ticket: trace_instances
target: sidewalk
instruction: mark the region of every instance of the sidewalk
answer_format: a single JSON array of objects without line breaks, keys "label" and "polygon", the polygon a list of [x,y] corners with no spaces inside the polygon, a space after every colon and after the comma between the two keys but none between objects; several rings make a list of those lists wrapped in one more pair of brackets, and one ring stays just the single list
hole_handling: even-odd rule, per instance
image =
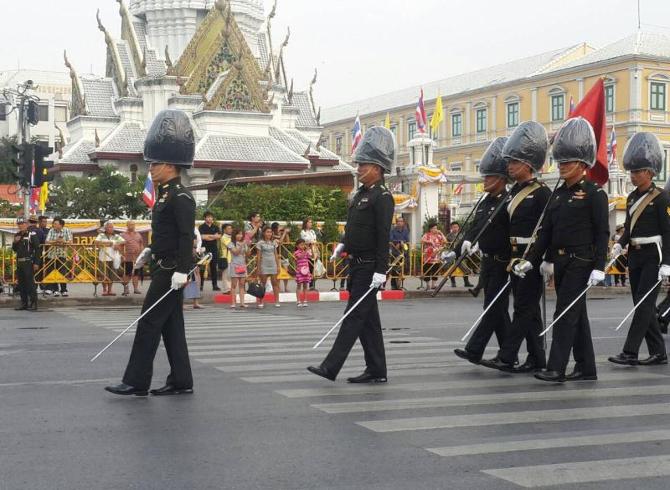
[{"label": "sidewalk", "polygon": [[[94,286],[90,284],[69,284],[68,288],[69,296],[65,298],[61,297],[46,296],[39,294],[38,304],[40,308],[56,308],[60,306],[85,306],[98,307],[141,306],[144,300],[144,294],[137,295],[121,296],[123,289],[122,284],[114,284],[113,291],[118,295],[113,297],[101,297],[102,288],[99,284],[97,288],[98,296],[94,296]],[[432,291],[425,291],[425,283],[420,283],[418,278],[413,277],[405,280],[404,299],[431,298]],[[630,296],[630,287],[610,287],[598,286],[591,289],[589,293],[589,299],[598,299],[622,296]],[[452,288],[448,282],[438,294],[439,298],[456,297],[472,297],[467,289],[462,286],[462,278],[457,278],[458,287]],[[212,291],[209,280],[205,285],[200,302],[204,305],[214,305],[215,301],[214,297],[221,293]],[[12,297],[6,294],[6,289],[0,296],[0,308],[14,308],[19,302],[18,296]],[[321,294],[339,290],[333,289],[333,281],[321,278],[317,283],[317,289]],[[555,298],[554,288],[547,288],[547,294],[548,298]],[[150,281],[146,280],[140,287],[144,293],[149,287]],[[295,282],[289,281],[289,293],[295,293]],[[470,281],[476,285],[477,276],[470,276]],[[666,289],[664,286],[658,295],[662,297],[665,293]],[[483,293],[481,293],[477,301],[483,301]],[[339,281],[335,284],[339,288]]]}]

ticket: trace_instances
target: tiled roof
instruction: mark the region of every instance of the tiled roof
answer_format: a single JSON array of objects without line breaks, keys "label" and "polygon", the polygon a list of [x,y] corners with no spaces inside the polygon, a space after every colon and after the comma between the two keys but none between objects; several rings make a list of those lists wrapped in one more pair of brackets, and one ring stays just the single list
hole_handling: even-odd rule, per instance
[{"label": "tiled roof", "polygon": [[[293,152],[304,157],[304,155],[310,145],[301,140],[296,139],[279,128],[271,126],[269,129],[269,134],[274,138]],[[310,154],[317,155],[312,145],[310,150]]]},{"label": "tiled roof", "polygon": [[266,35],[264,32],[258,32],[258,43],[260,62],[260,66],[261,70],[264,70],[268,63],[269,59],[269,52]]},{"label": "tiled roof", "polygon": [[147,44],[146,31],[146,25],[145,21],[138,17],[134,17],[132,23],[141,49],[144,50],[148,48]]},{"label": "tiled roof", "polygon": [[93,78],[80,77],[86,100],[86,105],[90,115],[94,116],[109,117],[116,116],[112,102],[115,95],[112,78],[101,78],[97,77]]},{"label": "tiled roof", "polygon": [[100,147],[94,150],[103,153],[142,153],[144,149],[144,142],[146,135],[146,130],[142,129],[139,124],[126,122],[120,125],[101,142]]},{"label": "tiled roof", "polygon": [[664,34],[639,31],[638,32],[596,50],[575,61],[560,67],[561,69],[584,65],[608,60],[629,55],[651,56],[670,59],[670,36]]},{"label": "tiled roof", "polygon": [[167,68],[165,62],[158,59],[157,52],[153,49],[147,49],[145,55],[146,71],[149,76],[158,76],[166,74]]},{"label": "tiled roof", "polygon": [[[287,129],[286,132],[292,137],[301,141],[306,145],[311,144],[311,140],[305,135],[297,129]],[[334,153],[322,146],[319,149],[319,156],[321,159],[332,160],[339,160],[339,157]]]},{"label": "tiled roof", "polygon": [[17,70],[10,70],[0,71],[0,87],[10,87],[15,88],[16,84],[25,82],[27,80],[33,80],[36,85],[61,85],[67,87],[71,87],[71,79],[68,71],[50,71],[42,70],[21,69]]},{"label": "tiled roof", "polygon": [[83,140],[78,141],[67,145],[63,148],[63,157],[58,160],[58,163],[75,164],[86,164],[91,163],[90,159],[88,155],[95,150],[95,146],[94,142]]},{"label": "tiled roof", "polygon": [[293,96],[292,105],[297,108],[299,112],[296,123],[296,126],[300,128],[318,128],[319,126],[317,123],[316,118],[313,112],[309,96],[306,92],[296,92]]},{"label": "tiled roof", "polygon": [[250,136],[206,135],[197,146],[195,160],[204,161],[250,162],[309,164],[309,161],[293,152],[271,137]]},{"label": "tiled roof", "polygon": [[[424,95],[426,100],[436,99],[439,93],[443,96],[448,96],[485,87],[490,85],[504,83],[522,79],[540,73],[548,68],[555,69],[560,67],[559,59],[584,45],[581,44],[551,51],[468,73],[458,75],[423,85]],[[353,118],[358,112],[362,115],[381,112],[394,108],[412,105],[418,100],[420,85],[338,106],[322,110],[321,124]]]}]

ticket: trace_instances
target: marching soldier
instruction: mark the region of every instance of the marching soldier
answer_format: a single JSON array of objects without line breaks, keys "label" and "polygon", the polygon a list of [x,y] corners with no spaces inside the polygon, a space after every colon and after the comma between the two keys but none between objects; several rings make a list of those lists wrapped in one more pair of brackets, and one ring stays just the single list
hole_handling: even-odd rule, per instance
[{"label": "marching soldier", "polygon": [[[538,181],[534,174],[541,169],[545,161],[548,144],[547,134],[543,126],[533,121],[527,121],[518,126],[505,144],[502,153],[508,164],[507,168],[509,176],[516,182],[510,192],[510,201],[507,208],[509,219],[509,236],[512,260],[521,258],[533,239],[532,235],[537,223],[541,216],[551,193],[544,183]],[[514,297],[513,305],[514,312],[511,326],[495,358],[481,361],[483,366],[508,372],[524,373],[542,369],[546,366],[543,342],[539,335],[542,329],[542,320],[539,302],[542,294],[542,278],[538,270],[531,270],[523,277],[511,276],[511,285]],[[521,366],[515,366],[520,348],[525,337],[528,353],[526,361]]]},{"label": "marching soldier", "polygon": [[[557,298],[555,315],[562,314],[583,291],[585,286],[598,284],[605,279],[605,266],[609,236],[607,195],[602,188],[584,178],[585,169],[594,167],[596,156],[596,141],[590,122],[580,117],[567,120],[555,135],[552,151],[553,157],[559,166],[560,178],[565,181],[556,191],[549,205],[536,243],[528,257],[528,261],[519,261],[513,268],[514,273],[522,276],[530,270],[539,268],[543,271],[553,271]],[[544,381],[555,382],[597,379],[595,359],[586,306],[586,298],[584,294],[554,326],[552,343],[546,371],[534,373],[536,378]],[[571,348],[575,359],[574,371],[566,376],[565,372],[569,359]]]},{"label": "marching soldier", "polygon": [[150,307],[170,289],[175,289],[172,295],[146,315],[138,324],[130,359],[121,384],[105,387],[107,391],[120,395],[147,396],[151,381],[153,361],[162,335],[171,369],[164,387],[150,391],[154,395],[193,394],[193,382],[184,328],[182,287],[187,283],[187,274],[191,268],[195,221],[195,202],[191,193],[182,186],[180,178],[181,168],[191,168],[195,150],[194,136],[189,119],[182,111],[164,110],[156,116],[145,140],[144,154],[152,179],[157,185],[157,200],[152,213],[152,245],[141,253],[135,264],[136,269],[140,268],[151,258],[152,280],[143,305],[143,312]]},{"label": "marching soldier", "polygon": [[[344,243],[339,244],[334,253],[335,257],[344,251],[348,253],[350,263],[348,286],[350,297],[347,306],[347,311],[371,288],[379,288],[385,284],[389,252],[389,236],[394,207],[392,195],[383,184],[383,175],[390,173],[395,153],[394,137],[388,129],[374,126],[366,132],[355,153],[353,161],[358,164],[357,174],[361,185],[350,204],[345,231]],[[361,375],[347,379],[351,383],[382,383],[387,381],[387,371],[384,346],[376,296],[369,293],[358,307],[344,320],[332,348],[323,362],[318,366],[308,366],[308,371],[332,381],[336,378],[356,340],[360,339],[365,355],[366,369]]]},{"label": "marching soldier", "polygon": [[[663,154],[656,136],[650,133],[636,133],[629,142],[624,155],[624,169],[630,172],[631,183],[637,188],[628,196],[625,227],[622,237],[613,245],[612,256],[620,255],[624,247],[628,246],[628,267],[631,287],[634,303],[638,304],[647,292],[654,288],[654,290],[635,311],[622,353],[607,359],[615,364],[632,365],[645,365],[668,364],[665,345],[655,312],[655,305],[658,293],[658,287],[653,287],[660,278],[670,276],[670,219],[667,212],[670,207],[670,199],[667,192],[655,186],[652,180],[662,167]],[[647,359],[638,360],[638,352],[643,339],[646,340],[649,355]]]},{"label": "marching soldier", "polygon": [[21,304],[16,310],[24,310],[37,311],[37,295],[34,274],[39,269],[40,259],[40,246],[39,239],[35,231],[29,231],[27,221],[23,218],[17,218],[17,224],[19,231],[15,234],[12,245],[12,249],[16,254],[16,266],[17,288],[20,292]]},{"label": "marching soldier", "polygon": [[[507,269],[510,259],[511,247],[509,239],[509,217],[505,208],[492,216],[507,196],[505,191],[508,179],[507,163],[502,156],[502,150],[507,138],[499,137],[494,140],[484,154],[480,163],[479,171],[484,178],[484,189],[488,194],[477,208],[472,226],[465,235],[461,248],[462,253],[472,253],[478,247],[482,253],[480,281],[484,290],[484,309],[488,306],[508,280],[509,276]],[[499,345],[503,344],[504,337],[511,325],[508,309],[509,301],[509,290],[506,289],[482,320],[464,349],[454,349],[456,355],[475,364],[481,361],[485,349],[494,331]],[[472,240],[479,234],[483,228],[487,227],[480,237],[478,243],[472,244]]]}]

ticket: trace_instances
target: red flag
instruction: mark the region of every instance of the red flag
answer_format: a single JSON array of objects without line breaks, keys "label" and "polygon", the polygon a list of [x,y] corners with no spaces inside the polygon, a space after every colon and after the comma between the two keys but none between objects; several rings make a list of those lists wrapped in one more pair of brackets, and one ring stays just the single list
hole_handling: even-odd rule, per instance
[{"label": "red flag", "polygon": [[580,116],[589,121],[593,128],[595,135],[597,147],[596,162],[592,169],[587,170],[587,178],[597,183],[602,186],[607,182],[609,177],[608,168],[608,156],[606,122],[604,84],[603,79],[599,79],[572,111],[569,117],[575,117]]}]

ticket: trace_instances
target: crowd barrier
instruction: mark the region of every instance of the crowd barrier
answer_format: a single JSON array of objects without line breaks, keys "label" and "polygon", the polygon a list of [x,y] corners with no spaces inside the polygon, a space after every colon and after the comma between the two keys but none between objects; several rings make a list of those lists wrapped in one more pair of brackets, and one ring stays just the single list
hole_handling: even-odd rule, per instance
[{"label": "crowd barrier", "polygon": [[[116,268],[113,260],[100,260],[103,247],[81,244],[66,244],[62,245],[42,246],[41,255],[41,264],[34,276],[38,284],[124,282],[123,256],[120,257],[120,267]],[[402,245],[398,246],[391,243],[389,247],[389,263],[399,260],[388,276],[389,280],[396,280],[401,288],[404,281],[409,277],[425,280],[433,277],[438,278],[450,273],[452,265],[436,259],[445,250],[449,250],[449,244],[434,254],[427,254],[423,246]],[[343,282],[348,275],[349,261],[347,257],[342,257],[332,262],[328,260],[338,243],[313,243],[314,258],[313,262],[320,261],[324,272],[319,278],[333,281],[333,288],[338,281]],[[294,243],[283,243],[279,245],[280,266],[279,279],[289,279],[295,276]],[[1,279],[3,284],[16,284],[16,260],[11,248],[0,249],[0,263]],[[455,278],[479,274],[481,258],[478,253],[466,258],[452,274]],[[247,272],[250,277],[257,276],[257,257],[255,249],[252,244],[247,261]],[[625,264],[616,264],[606,272],[611,275],[626,274]],[[202,273],[208,275],[208,268]]]}]

